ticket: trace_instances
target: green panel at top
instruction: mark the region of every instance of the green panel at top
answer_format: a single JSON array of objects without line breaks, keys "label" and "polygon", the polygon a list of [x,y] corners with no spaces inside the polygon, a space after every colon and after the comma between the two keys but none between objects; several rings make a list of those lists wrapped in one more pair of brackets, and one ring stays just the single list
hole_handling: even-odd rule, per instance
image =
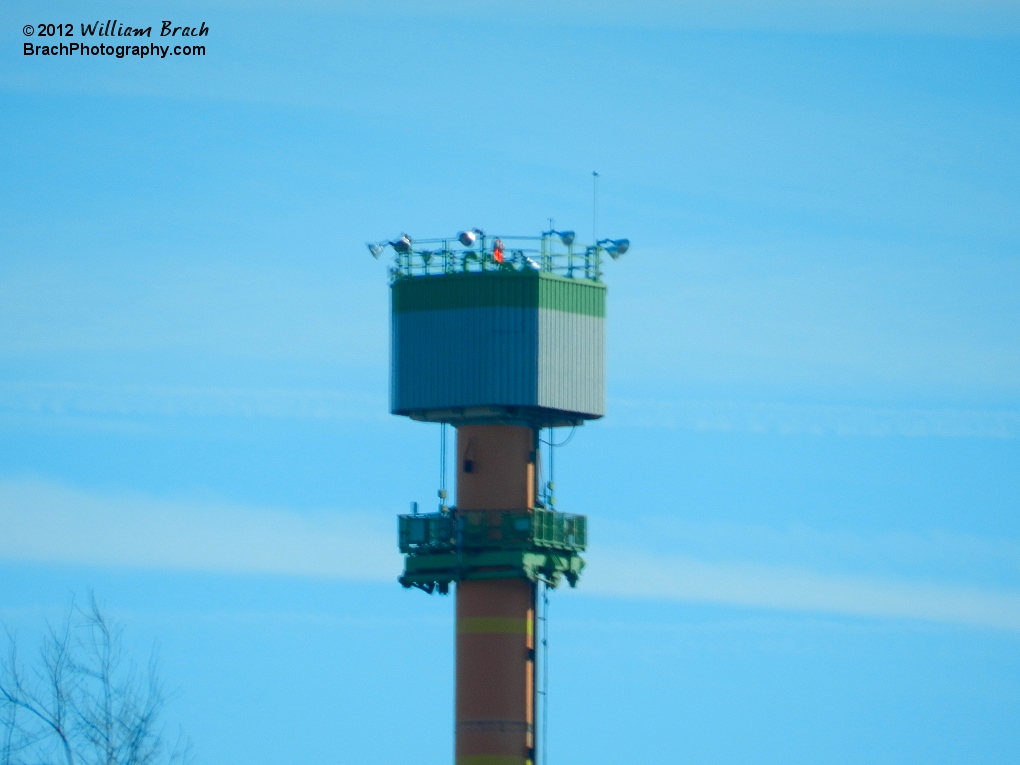
[{"label": "green panel at top", "polygon": [[491,307],[543,308],[597,317],[605,317],[606,288],[604,284],[582,279],[572,279],[548,273],[529,270],[525,271],[501,271],[408,277],[399,279],[393,283],[393,311],[397,313],[420,311]]}]

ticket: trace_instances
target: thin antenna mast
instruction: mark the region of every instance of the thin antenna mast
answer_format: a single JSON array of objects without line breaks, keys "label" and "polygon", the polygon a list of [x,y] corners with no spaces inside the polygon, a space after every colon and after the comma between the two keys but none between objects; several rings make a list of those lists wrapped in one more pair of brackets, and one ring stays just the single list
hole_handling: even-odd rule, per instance
[{"label": "thin antenna mast", "polygon": [[594,170],[592,174],[593,178],[593,228],[592,243],[598,242],[597,231],[598,207],[598,183],[599,173]]}]

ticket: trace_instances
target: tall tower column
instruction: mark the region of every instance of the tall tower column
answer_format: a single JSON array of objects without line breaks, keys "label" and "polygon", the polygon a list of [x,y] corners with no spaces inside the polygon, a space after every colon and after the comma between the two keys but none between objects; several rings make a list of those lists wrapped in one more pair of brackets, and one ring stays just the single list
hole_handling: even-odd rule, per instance
[{"label": "tall tower column", "polygon": [[444,503],[434,512],[399,515],[398,542],[405,561],[399,584],[429,593],[456,594],[456,765],[535,765],[535,587],[556,587],[562,580],[575,587],[586,564],[581,556],[587,545],[587,517],[546,507],[536,496],[536,433],[545,428],[576,427],[605,414],[605,323],[606,287],[601,278],[603,253],[617,258],[629,249],[629,240],[602,240],[581,246],[573,231],[544,231],[537,237],[491,237],[475,228],[452,237],[414,241],[407,233],[393,240],[368,244],[373,257],[391,246],[391,413],[422,421],[457,427],[457,496],[454,508]]},{"label": "tall tower column", "polygon": [[[530,765],[534,760],[535,734],[535,583],[525,578],[476,578],[456,583],[456,765]],[[476,425],[457,428],[457,511],[494,510],[521,514],[525,519],[534,506],[535,466],[534,431],[528,427],[505,425]]]}]

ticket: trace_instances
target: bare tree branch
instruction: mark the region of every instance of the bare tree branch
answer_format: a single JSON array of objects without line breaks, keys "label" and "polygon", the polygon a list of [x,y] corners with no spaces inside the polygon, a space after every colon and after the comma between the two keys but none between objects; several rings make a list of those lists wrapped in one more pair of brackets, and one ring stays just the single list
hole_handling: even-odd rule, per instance
[{"label": "bare tree branch", "polygon": [[191,746],[183,734],[168,748],[160,718],[166,698],[154,650],[145,670],[139,670],[123,649],[123,627],[109,619],[93,594],[84,610],[72,603],[68,615],[58,630],[50,625],[41,642],[37,664],[28,674],[20,661],[15,636],[7,630],[8,653],[0,668],[0,765],[158,765],[191,762]]}]

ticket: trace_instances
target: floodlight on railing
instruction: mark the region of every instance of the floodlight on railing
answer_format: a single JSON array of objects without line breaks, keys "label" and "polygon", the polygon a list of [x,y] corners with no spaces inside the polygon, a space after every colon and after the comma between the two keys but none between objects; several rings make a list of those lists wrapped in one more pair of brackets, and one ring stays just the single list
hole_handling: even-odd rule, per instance
[{"label": "floodlight on railing", "polygon": [[379,259],[387,246],[392,246],[397,253],[402,254],[407,254],[412,252],[412,240],[410,236],[405,233],[399,239],[392,241],[385,241],[373,243],[365,243],[370,253],[374,258]]},{"label": "floodlight on railing", "polygon": [[532,258],[527,256],[523,251],[518,250],[514,252],[513,258],[518,264],[520,269],[523,270],[526,268],[538,271],[541,270],[541,266],[539,262]]},{"label": "floodlight on railing", "polygon": [[561,231],[551,230],[549,231],[543,232],[545,236],[558,236],[563,245],[569,247],[575,240],[575,231]]},{"label": "floodlight on railing", "polygon": [[411,252],[412,248],[412,240],[410,236],[405,233],[402,233],[400,238],[390,243],[393,247],[395,251],[401,254],[406,254]]},{"label": "floodlight on railing", "polygon": [[597,242],[597,246],[605,249],[614,260],[616,260],[627,252],[630,244],[629,239],[620,239],[616,240],[608,239],[602,239]]},{"label": "floodlight on railing", "polygon": [[457,238],[464,247],[468,247],[472,246],[479,236],[484,237],[484,232],[477,228],[475,228],[459,232]]}]

